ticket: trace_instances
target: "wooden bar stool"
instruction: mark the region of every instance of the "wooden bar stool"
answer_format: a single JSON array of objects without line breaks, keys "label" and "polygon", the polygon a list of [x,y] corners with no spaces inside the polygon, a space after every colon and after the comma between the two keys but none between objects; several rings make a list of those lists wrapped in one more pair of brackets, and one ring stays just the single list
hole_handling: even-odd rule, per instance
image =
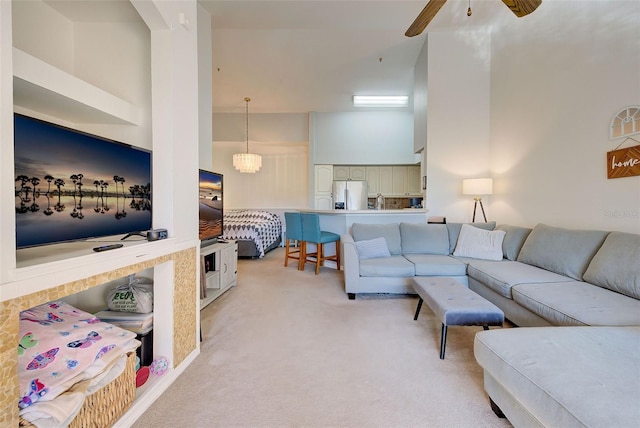
[{"label": "wooden bar stool", "polygon": [[[305,245],[302,234],[302,222],[300,213],[292,212],[285,212],[285,228],[286,226],[285,235],[286,236],[285,243],[285,257],[284,266],[287,267],[290,258],[298,260],[298,270],[302,270],[304,267],[304,257],[302,256],[304,253],[303,249]],[[296,241],[297,248],[292,246],[292,241]]]},{"label": "wooden bar stool", "polygon": [[[319,221],[319,215],[315,213],[301,213],[302,223],[302,236],[305,244],[302,248],[302,270],[306,262],[310,262],[316,264],[315,274],[318,275],[320,266],[323,265],[325,260],[335,260],[337,264],[337,269],[340,270],[340,235],[331,232],[321,231]],[[333,242],[336,242],[336,254],[331,256],[326,257],[324,253],[324,244]],[[315,253],[306,253],[307,243],[311,243],[316,244],[317,248]]]}]

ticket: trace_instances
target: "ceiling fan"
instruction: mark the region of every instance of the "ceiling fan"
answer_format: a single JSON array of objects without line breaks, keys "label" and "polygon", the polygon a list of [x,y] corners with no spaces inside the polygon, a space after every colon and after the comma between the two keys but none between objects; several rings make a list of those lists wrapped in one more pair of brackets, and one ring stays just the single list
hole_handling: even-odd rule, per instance
[{"label": "ceiling fan", "polygon": [[[410,37],[416,36],[422,33],[426,27],[431,21],[446,2],[448,0],[430,0],[405,33],[405,36]],[[523,17],[533,12],[542,2],[542,0],[501,0],[517,17]]]}]

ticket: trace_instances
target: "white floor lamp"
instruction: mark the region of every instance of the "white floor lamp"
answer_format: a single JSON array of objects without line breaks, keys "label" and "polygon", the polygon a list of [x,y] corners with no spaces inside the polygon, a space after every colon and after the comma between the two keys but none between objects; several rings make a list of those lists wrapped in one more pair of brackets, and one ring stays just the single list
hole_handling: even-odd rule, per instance
[{"label": "white floor lamp", "polygon": [[463,189],[462,193],[465,195],[473,195],[475,200],[472,222],[475,222],[477,206],[479,202],[485,223],[487,222],[486,216],[482,202],[481,195],[492,195],[493,183],[491,178],[477,178],[475,179],[463,179]]}]

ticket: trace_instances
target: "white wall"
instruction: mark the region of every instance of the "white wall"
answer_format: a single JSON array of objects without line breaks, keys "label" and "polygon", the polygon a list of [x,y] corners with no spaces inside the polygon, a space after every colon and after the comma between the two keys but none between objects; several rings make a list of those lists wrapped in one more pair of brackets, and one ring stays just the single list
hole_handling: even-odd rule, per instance
[{"label": "white wall", "polygon": [[491,169],[495,180],[490,209],[493,218],[500,222],[532,226],[539,222],[562,227],[640,232],[640,176],[607,180],[606,152],[615,149],[623,140],[608,140],[608,126],[613,116],[625,106],[640,104],[640,1],[583,1],[579,2],[545,2],[536,12],[526,19],[514,21],[512,25],[493,36],[491,90]]},{"label": "white wall", "polygon": [[[289,142],[294,143],[309,142],[308,114],[292,113],[257,114],[251,113],[251,103],[249,103],[249,142],[276,142],[284,143]],[[214,113],[213,118],[214,123],[213,132],[213,141],[231,141],[246,142],[246,117],[244,101],[241,100],[242,113]],[[238,146],[246,147],[246,144]]]},{"label": "white wall", "polygon": [[312,113],[314,126],[311,130],[313,143],[312,163],[317,164],[410,164],[418,162],[420,158],[414,154],[413,145],[413,114],[409,111],[373,111],[365,112]]},{"label": "white wall", "polygon": [[233,168],[232,163],[233,154],[245,151],[245,145],[237,142],[224,142],[214,141],[213,146],[214,157],[213,164],[213,171],[224,174],[224,188],[223,203],[225,209],[243,209],[254,208],[271,209],[278,208],[282,209],[307,208],[307,183],[308,143],[251,143],[250,151],[261,155],[263,164],[261,169],[255,174],[241,173]]},{"label": "white wall", "polygon": [[[425,207],[429,210],[429,216],[446,216],[448,221],[471,221],[473,206],[473,198],[461,195],[462,179],[487,176],[490,164],[489,136],[490,66],[490,33],[482,31],[470,32],[443,32],[429,33],[426,41],[427,47],[423,49],[418,64],[424,64],[424,55],[427,54],[427,124],[426,173],[428,178]],[[425,96],[416,93],[416,98]]]},{"label": "white wall", "polygon": [[13,25],[13,46],[23,51],[27,52],[64,71],[73,74],[74,68],[74,40],[73,23],[49,6],[40,1],[12,1],[12,8],[13,22],[18,23],[29,22],[29,25]]},{"label": "white wall", "polygon": [[232,167],[233,154],[246,152],[247,125],[245,113],[214,113],[213,118],[213,171],[224,174],[224,209],[262,208],[267,209],[280,209],[307,208],[309,134],[308,115],[295,113],[249,114],[249,152],[262,155],[262,168],[255,174],[240,173]]}]

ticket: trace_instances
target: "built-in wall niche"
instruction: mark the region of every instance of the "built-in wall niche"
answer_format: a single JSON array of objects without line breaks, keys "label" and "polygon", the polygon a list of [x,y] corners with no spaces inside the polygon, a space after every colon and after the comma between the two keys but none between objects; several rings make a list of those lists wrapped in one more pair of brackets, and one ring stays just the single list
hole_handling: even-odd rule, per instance
[{"label": "built-in wall niche", "polygon": [[[121,278],[103,283],[84,291],[67,296],[61,299],[73,306],[84,311],[94,314],[108,308],[107,301],[108,293],[113,289],[125,284],[129,284],[129,275]],[[132,275],[139,279],[140,284],[154,292],[154,268],[148,268]]]},{"label": "built-in wall niche", "polygon": [[[0,331],[0,343],[15,351],[0,353],[0,365],[8,375],[0,377],[0,390],[9,391],[0,402],[1,407],[0,418],[9,426],[18,426],[18,407],[17,372],[16,368],[17,358],[15,348],[19,342],[18,325],[20,311],[48,302],[72,296],[78,300],[81,293],[94,288],[98,289],[133,274],[152,272],[154,284],[154,312],[163,314],[154,320],[153,343],[153,354],[156,358],[160,356],[167,358],[170,369],[162,376],[154,376],[142,387],[136,390],[136,400],[123,420],[131,422],[127,415],[134,414],[148,407],[158,395],[168,387],[177,375],[175,368],[181,364],[188,358],[192,358],[198,342],[197,320],[198,316],[193,285],[196,281],[196,248],[186,243],[174,246],[177,251],[152,257],[148,253],[143,260],[129,264],[118,263],[118,267],[110,269],[105,267],[97,273],[61,283],[57,285],[0,302],[0,320],[3,327]],[[38,278],[49,278],[53,281],[58,275],[51,275]],[[20,286],[26,286],[29,280],[20,281]],[[113,262],[105,260],[107,266]]]}]

